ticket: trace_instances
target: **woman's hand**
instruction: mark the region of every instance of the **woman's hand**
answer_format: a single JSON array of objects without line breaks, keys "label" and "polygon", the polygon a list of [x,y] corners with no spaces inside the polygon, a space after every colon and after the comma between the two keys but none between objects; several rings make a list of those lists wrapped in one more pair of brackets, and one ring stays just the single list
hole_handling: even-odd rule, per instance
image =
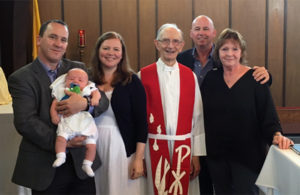
[{"label": "woman's hand", "polygon": [[145,143],[137,142],[136,152],[133,157],[133,161],[131,162],[129,170],[129,175],[131,179],[137,179],[139,177],[144,175],[144,159]]},{"label": "woman's hand", "polygon": [[135,158],[137,157],[135,155],[134,158],[132,162],[131,163],[129,171],[130,179],[137,179],[139,177],[144,175],[144,164],[143,159],[139,158]]},{"label": "woman's hand", "polygon": [[273,139],[272,143],[279,146],[280,149],[287,149],[292,145],[294,145],[294,142],[288,138],[284,136],[281,136],[283,135],[279,132],[276,132],[274,136],[273,135]]}]

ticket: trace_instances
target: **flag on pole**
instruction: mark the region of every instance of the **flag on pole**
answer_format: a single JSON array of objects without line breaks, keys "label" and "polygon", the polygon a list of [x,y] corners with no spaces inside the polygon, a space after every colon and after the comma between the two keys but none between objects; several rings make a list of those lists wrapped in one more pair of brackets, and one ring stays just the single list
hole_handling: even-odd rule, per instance
[{"label": "flag on pole", "polygon": [[41,25],[39,11],[38,4],[38,0],[33,0],[33,27],[32,48],[33,48],[32,55],[32,56],[34,60],[37,56],[37,44],[36,46],[37,40],[37,35],[39,34],[39,30]]}]

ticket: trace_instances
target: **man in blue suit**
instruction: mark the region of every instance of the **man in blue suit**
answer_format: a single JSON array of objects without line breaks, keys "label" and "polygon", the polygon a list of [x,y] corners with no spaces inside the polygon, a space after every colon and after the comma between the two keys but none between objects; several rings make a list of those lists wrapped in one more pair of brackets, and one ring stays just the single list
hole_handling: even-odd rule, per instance
[{"label": "man in blue suit", "polygon": [[[50,112],[50,106],[52,101],[50,85],[57,77],[65,73],[70,69],[75,68],[81,68],[87,70],[83,63],[62,59],[68,44],[68,39],[69,33],[67,25],[63,21],[57,20],[50,20],[43,24],[41,27],[37,42],[38,48],[38,57],[31,63],[14,72],[8,79],[9,89],[13,99],[14,121],[16,129],[22,137],[16,164],[12,180],[15,183],[32,189],[32,194],[72,194],[76,193],[85,194],[95,194],[95,188],[94,179],[87,176],[81,168],[85,153],[85,147],[83,147],[84,137],[76,137],[68,141],[67,158],[66,163],[60,167],[56,168],[51,167],[55,159],[55,152],[56,126],[51,123]],[[90,109],[88,100],[72,92],[65,92],[71,97],[67,100],[61,101],[57,107],[58,112],[66,117],[83,110],[90,110],[93,115],[97,116],[108,108],[108,101],[103,92],[98,106]],[[100,166],[100,160],[98,155],[93,165],[94,170]]]}]

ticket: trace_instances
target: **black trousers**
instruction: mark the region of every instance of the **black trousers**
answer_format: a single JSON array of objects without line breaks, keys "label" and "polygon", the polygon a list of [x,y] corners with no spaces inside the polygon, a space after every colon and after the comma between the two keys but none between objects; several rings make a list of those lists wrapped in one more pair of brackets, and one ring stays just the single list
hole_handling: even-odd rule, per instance
[{"label": "black trousers", "polygon": [[212,181],[210,176],[208,167],[207,162],[207,157],[205,156],[200,156],[200,165],[201,167],[199,175],[200,193],[202,195],[212,195],[213,193],[213,186]]},{"label": "black trousers", "polygon": [[258,188],[255,184],[258,174],[242,164],[232,160],[224,159],[216,159],[208,158],[207,161],[213,184],[216,195],[221,194],[235,194],[239,195],[244,194],[259,194]]},{"label": "black trousers", "polygon": [[64,164],[57,168],[55,176],[52,183],[50,185],[46,190],[42,191],[40,191],[32,190],[32,195],[74,195],[72,194],[81,195],[89,195],[96,194],[94,178],[88,178],[84,180],[79,179],[76,174],[75,171],[71,155],[67,154],[66,162]]}]

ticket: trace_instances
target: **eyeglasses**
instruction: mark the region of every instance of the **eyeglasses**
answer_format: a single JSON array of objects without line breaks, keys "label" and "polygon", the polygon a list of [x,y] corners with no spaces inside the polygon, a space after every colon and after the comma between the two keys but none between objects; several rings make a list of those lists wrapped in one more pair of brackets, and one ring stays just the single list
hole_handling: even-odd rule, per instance
[{"label": "eyeglasses", "polygon": [[157,40],[160,42],[164,45],[170,45],[171,41],[173,45],[176,46],[177,46],[182,43],[182,41],[177,39],[169,40],[171,39],[163,39],[161,40]]}]

